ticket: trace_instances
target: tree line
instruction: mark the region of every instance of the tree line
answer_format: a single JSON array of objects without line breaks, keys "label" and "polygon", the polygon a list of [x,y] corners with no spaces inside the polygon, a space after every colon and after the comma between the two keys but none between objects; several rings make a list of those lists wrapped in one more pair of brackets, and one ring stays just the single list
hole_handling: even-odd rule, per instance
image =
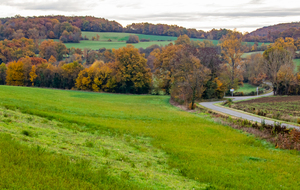
[{"label": "tree line", "polygon": [[72,17],[59,15],[55,16],[22,17],[18,15],[14,17],[0,18],[1,21],[0,26],[0,40],[9,39],[19,39],[23,37],[34,39],[59,39],[64,42],[78,42],[85,37],[81,37],[81,31],[104,32],[125,32],[143,34],[170,36],[178,37],[181,35],[187,35],[191,38],[195,38],[217,40],[221,39],[222,36],[227,34],[230,31],[226,29],[213,29],[208,32],[204,32],[203,30],[189,29],[175,25],[143,23],[134,23],[125,27],[115,21],[110,21],[106,19],[89,16],[74,16]]},{"label": "tree line", "polygon": [[263,55],[259,54],[252,55],[246,59],[242,58],[243,50],[242,35],[236,31],[232,31],[221,38],[220,43],[217,47],[209,41],[191,41],[187,35],[179,36],[175,42],[163,47],[155,45],[145,48],[138,49],[131,45],[115,50],[108,50],[104,48],[97,50],[73,48],[67,49],[63,43],[45,39],[40,45],[35,44],[34,40],[25,38],[10,40],[5,40],[0,43],[0,57],[2,63],[0,67],[0,84],[57,88],[85,90],[99,92],[149,94],[169,94],[175,101],[182,103],[189,103],[192,109],[196,99],[202,98],[206,99],[221,98],[232,88],[236,89],[246,81],[254,85],[263,85],[264,80],[268,80],[273,84],[274,94],[300,94],[300,75],[295,71],[295,67],[292,61],[296,49],[294,40],[290,38],[279,38],[275,43],[268,46]]}]

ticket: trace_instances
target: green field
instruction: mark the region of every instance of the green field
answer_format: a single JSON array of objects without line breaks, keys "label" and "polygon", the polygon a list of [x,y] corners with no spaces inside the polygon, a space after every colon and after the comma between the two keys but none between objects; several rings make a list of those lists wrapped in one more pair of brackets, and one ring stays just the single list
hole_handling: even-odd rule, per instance
[{"label": "green field", "polygon": [[[85,48],[89,48],[95,50],[97,50],[104,47],[104,48],[109,49],[117,49],[123,47],[127,45],[126,40],[128,40],[130,34],[131,35],[135,35],[139,36],[139,39],[150,39],[150,42],[140,42],[136,44],[131,44],[133,45],[137,48],[146,48],[152,45],[156,44],[160,46],[164,46],[169,44],[170,43],[174,43],[175,40],[177,40],[177,37],[167,36],[150,35],[140,34],[126,33],[106,32],[82,32],[82,36],[86,36],[90,39],[88,40],[83,40],[79,42],[81,43],[65,43],[68,49],[72,47],[84,49]],[[92,37],[97,35],[98,34],[100,36],[99,41],[91,41]],[[210,40],[216,45],[218,44],[218,40]],[[191,38],[191,40],[197,40],[202,41],[205,39],[201,39]],[[158,41],[160,40],[166,40],[164,41]],[[111,42],[108,41],[110,38]]]},{"label": "green field", "polygon": [[[112,42],[104,41],[106,42],[98,41],[85,41],[83,40],[79,43],[65,43],[65,44],[67,48],[71,48],[71,47],[84,49],[85,48],[89,48],[93,50],[97,50],[101,48],[112,49],[118,49],[127,45],[129,45],[125,42]],[[164,46],[167,45],[173,42],[167,41],[152,41],[150,42],[142,42],[134,44],[130,44],[138,48],[146,48],[152,45],[156,44],[160,46]]]},{"label": "green field", "polygon": [[235,91],[237,92],[240,92],[249,93],[253,91],[256,92],[257,87],[248,83],[244,83],[244,85],[243,86],[239,86],[239,89]]},{"label": "green field", "polygon": [[[81,40],[80,43],[66,43],[64,44],[68,47],[66,48],[72,48],[71,47],[84,49],[85,48],[89,48],[95,50],[97,50],[101,48],[112,49],[117,49],[123,47],[127,45],[126,40],[128,40],[130,34],[131,35],[136,35],[141,39],[148,39],[151,41],[149,42],[140,42],[136,44],[131,44],[133,45],[137,48],[146,48],[152,45],[156,44],[160,46],[165,46],[169,44],[170,43],[174,43],[175,40],[177,40],[177,37],[167,36],[149,35],[141,34],[129,33],[107,32],[82,32],[82,37],[86,36],[90,39],[88,40]],[[92,41],[92,37],[96,37],[97,33],[100,36],[99,41]],[[216,45],[220,42],[217,40],[210,40],[208,41],[212,41],[214,45]],[[191,38],[191,40],[196,41],[203,41],[204,39]],[[255,43],[253,42],[247,42],[247,43],[252,45]],[[242,58],[246,58],[246,53]],[[248,54],[255,53],[257,52],[250,52],[252,53],[248,53]],[[266,43],[264,44],[268,45],[271,43]],[[260,45],[263,43],[257,43]],[[111,42],[108,41],[110,38]],[[160,40],[165,40],[163,41]]]},{"label": "green field", "polygon": [[264,51],[255,51],[257,52],[253,52],[243,53],[244,54],[240,57],[244,58],[248,58],[247,57],[253,54],[259,54],[257,53],[263,54]]},{"label": "green field", "polygon": [[296,67],[295,66],[295,71],[300,71],[298,68],[300,68],[300,59],[295,59],[293,60]]},{"label": "green field", "polygon": [[[96,172],[100,169],[106,171],[102,181],[108,187],[116,186],[111,189],[117,189],[126,187],[131,188],[172,189],[178,185],[179,189],[205,188],[210,185],[218,189],[299,189],[300,185],[298,178],[300,165],[299,152],[275,149],[273,145],[256,139],[252,136],[215,122],[206,114],[184,112],[170,105],[168,96],[134,95],[127,95],[71,91],[5,86],[0,86],[1,110],[2,119],[0,131],[13,135],[15,141],[27,146],[31,144],[41,144],[51,156],[59,155],[68,156],[71,160],[81,158],[90,162],[90,167],[81,166]],[[99,187],[94,178],[86,177],[78,171],[77,176],[68,170],[74,178]],[[39,167],[24,164],[20,161],[20,169],[39,175]],[[0,167],[4,181],[12,178],[4,176],[14,176],[17,170],[5,170],[4,175]],[[62,179],[69,173],[65,173],[54,179],[52,183],[63,184]],[[10,180],[10,187],[20,188],[17,181]],[[9,147],[3,146],[1,151],[12,151]],[[29,162],[37,166],[36,157]],[[31,181],[24,175],[24,181]],[[21,146],[18,151],[22,151],[27,155]],[[50,174],[54,176],[59,172]],[[126,186],[128,182],[132,187]],[[44,168],[52,168],[48,166]]]}]

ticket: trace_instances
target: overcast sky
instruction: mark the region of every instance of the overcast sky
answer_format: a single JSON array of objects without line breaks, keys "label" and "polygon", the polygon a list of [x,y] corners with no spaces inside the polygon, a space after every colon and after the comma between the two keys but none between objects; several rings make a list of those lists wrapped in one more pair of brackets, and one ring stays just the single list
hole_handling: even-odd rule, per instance
[{"label": "overcast sky", "polygon": [[111,20],[115,20],[125,26],[134,22],[143,22],[173,24],[186,27],[199,29],[207,31],[213,28],[218,28],[236,29],[240,31],[251,31],[264,26],[287,22],[300,22],[300,0],[206,0],[113,0],[48,0],[44,1],[40,0],[0,0],[0,17],[10,17],[18,14],[22,16],[57,15],[82,16],[88,15],[92,16],[105,18]]}]

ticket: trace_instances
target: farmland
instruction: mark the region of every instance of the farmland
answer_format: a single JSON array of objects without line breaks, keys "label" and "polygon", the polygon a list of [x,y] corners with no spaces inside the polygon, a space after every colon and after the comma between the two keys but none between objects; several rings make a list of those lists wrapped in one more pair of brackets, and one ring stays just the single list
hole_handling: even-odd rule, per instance
[{"label": "farmland", "polygon": [[[14,138],[7,143],[12,144],[24,152],[24,155],[32,155],[33,168],[25,164],[20,163],[20,170],[39,175],[41,170],[36,163],[39,158],[36,144],[45,149],[45,158],[70,159],[75,165],[69,165],[75,168],[77,160],[84,160],[90,162],[89,167],[81,165],[86,171],[101,172],[105,168],[104,176],[101,180],[104,184],[97,184],[95,178],[83,177],[77,179],[94,187],[119,189],[128,188],[173,189],[172,184],[176,184],[179,189],[188,188],[205,188],[210,185],[218,189],[296,189],[300,186],[297,177],[300,173],[298,169],[300,161],[298,152],[274,149],[274,146],[231,128],[214,122],[208,115],[201,113],[188,113],[170,105],[168,96],[134,95],[127,95],[70,91],[6,86],[0,86],[1,110],[1,132],[9,134]],[[58,184],[64,184],[63,180],[69,173],[65,173],[52,180],[58,181]],[[71,173],[75,170],[69,170],[71,176],[84,176],[84,170],[77,168],[77,175]],[[6,169],[2,176],[13,176],[15,170]],[[1,152],[5,151],[9,153],[14,150],[2,145]],[[18,182],[9,181],[10,187],[18,188]],[[54,176],[60,171],[56,173],[52,171],[48,174]],[[24,175],[24,181],[31,181]],[[4,182],[12,178],[6,177]],[[42,167],[48,169],[50,165]],[[32,149],[26,147],[36,147]],[[132,186],[127,186],[128,182]]]},{"label": "farmland", "polygon": [[[137,34],[127,33],[105,32],[82,32],[82,36],[86,36],[90,39],[88,40],[83,40],[79,43],[66,43],[64,44],[68,47],[66,48],[72,48],[71,47],[84,49],[85,48],[91,48],[89,49],[97,50],[104,47],[104,48],[109,49],[117,49],[123,47],[127,45],[126,40],[128,40],[130,34],[131,35],[137,35],[141,41],[142,38],[147,39],[151,40],[148,42],[140,42],[135,44],[131,44],[133,45],[137,48],[146,48],[152,45],[156,44],[160,46],[164,46],[170,44],[168,43],[174,42],[177,38],[178,37],[165,36],[151,35]],[[100,36],[99,41],[92,41],[91,39],[97,35],[97,34]],[[218,40],[210,40],[216,45],[218,44]],[[190,40],[196,40],[203,41],[203,39],[190,38],[192,39]],[[107,41],[110,40],[112,41]]]},{"label": "farmland", "polygon": [[264,116],[275,119],[283,120],[285,121],[297,123],[298,121],[300,124],[300,98],[299,96],[279,97],[281,96],[277,97],[265,97],[257,99],[247,100],[249,101],[243,101],[236,103],[232,106],[233,108],[241,110],[259,115]]}]

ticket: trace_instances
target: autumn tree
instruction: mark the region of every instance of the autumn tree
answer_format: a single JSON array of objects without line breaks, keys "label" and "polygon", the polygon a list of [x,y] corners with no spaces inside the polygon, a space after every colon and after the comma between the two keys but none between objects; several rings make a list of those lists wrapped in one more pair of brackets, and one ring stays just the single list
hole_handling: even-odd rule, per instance
[{"label": "autumn tree", "polygon": [[139,37],[136,35],[129,35],[129,39],[125,42],[128,43],[139,43]]},{"label": "autumn tree", "polygon": [[30,78],[30,80],[32,84],[33,87],[34,85],[34,81],[37,77],[36,71],[36,67],[37,66],[33,65],[30,74],[29,72]]},{"label": "autumn tree", "polygon": [[145,56],[140,54],[138,49],[131,45],[127,45],[127,46],[114,51],[115,57],[116,80],[118,87],[116,88],[118,92],[131,93],[148,93],[150,89],[151,84],[152,76],[151,72],[149,68],[147,68],[147,60],[143,57]]},{"label": "autumn tree", "polygon": [[264,60],[264,64],[263,64],[266,70],[266,73],[271,83],[272,83],[274,95],[279,93],[278,92],[278,71],[280,70],[281,66],[285,65],[292,68],[294,67],[293,60],[293,54],[290,50],[289,41],[286,45],[285,42],[281,40],[283,39],[278,39],[274,44],[263,53]]},{"label": "autumn tree", "polygon": [[78,89],[87,90],[98,92],[101,91],[110,92],[114,92],[115,84],[115,77],[112,75],[113,71],[112,64],[114,63],[108,63],[106,64],[102,61],[97,61],[90,65],[92,66],[81,71],[80,72],[77,79],[76,80],[76,86]]},{"label": "autumn tree", "polygon": [[22,86],[24,85],[24,67],[23,69],[24,63],[20,61],[17,62],[15,61],[13,62],[8,63],[7,68],[6,79],[6,83],[7,85]]},{"label": "autumn tree", "polygon": [[174,63],[174,82],[172,88],[172,92],[171,96],[176,99],[176,96],[189,102],[191,102],[191,108],[194,108],[196,98],[201,98],[202,94],[205,89],[204,86],[206,82],[210,79],[210,75],[211,71],[207,68],[201,64],[199,59],[193,55],[193,47],[189,46],[185,46],[185,47],[177,51],[176,55],[172,60]]},{"label": "autumn tree", "polygon": [[251,84],[258,86],[263,83],[264,79],[267,77],[266,72],[264,68],[263,61],[264,61],[263,58],[262,54],[258,53],[256,54],[252,54],[248,57],[247,58],[244,65],[245,70],[244,75],[244,80],[247,80]]},{"label": "autumn tree", "polygon": [[175,45],[185,45],[190,44],[190,39],[186,34],[184,35],[180,35],[175,42]]},{"label": "autumn tree", "polygon": [[291,67],[291,65],[282,65],[279,70],[277,74],[278,82],[280,85],[284,87],[284,89],[280,90],[280,86],[277,91],[278,94],[287,95],[289,94],[290,87],[295,80],[296,80],[296,78],[294,74],[294,67]]},{"label": "autumn tree", "polygon": [[75,87],[77,77],[81,70],[83,70],[83,66],[80,64],[76,62],[74,62],[72,63],[65,64],[61,67],[62,71],[62,75],[63,79],[62,78],[63,85],[62,83],[63,88],[70,89],[74,87]]},{"label": "autumn tree", "polygon": [[5,83],[6,78],[6,74],[7,68],[5,63],[2,63],[0,66],[0,85],[4,85]]},{"label": "autumn tree", "polygon": [[224,93],[227,89],[227,83],[220,78],[221,72],[222,72],[221,65],[222,65],[221,56],[220,51],[221,53],[220,47],[216,46],[212,47],[210,47],[196,48],[196,52],[194,49],[193,54],[202,62],[200,63],[211,71],[210,78],[205,85],[204,84],[205,89],[202,96],[204,99],[221,98],[223,97]]},{"label": "autumn tree", "polygon": [[225,36],[221,39],[221,43],[220,45],[222,49],[222,56],[228,65],[228,69],[230,69],[230,88],[237,88],[239,80],[241,80],[242,76],[241,67],[242,69],[242,64],[241,57],[243,53],[241,50],[242,44],[242,38],[240,33],[236,31],[231,31],[233,32],[230,32]]},{"label": "autumn tree", "polygon": [[63,43],[59,42],[56,42],[52,40],[47,40],[42,42],[39,48],[40,56],[41,57],[47,60],[52,56],[54,56],[58,62],[59,61],[62,60],[64,56],[67,52],[67,48],[66,47]]},{"label": "autumn tree", "polygon": [[58,61],[56,59],[52,54],[51,56],[48,61],[48,62],[52,64]]},{"label": "autumn tree", "polygon": [[159,88],[163,90],[166,94],[170,94],[170,92],[174,78],[173,79],[174,70],[174,66],[172,61],[173,57],[175,57],[177,51],[181,49],[182,47],[181,45],[177,46],[177,45],[170,44],[169,46],[164,47],[161,49],[156,49],[150,54],[155,57],[153,62],[154,66],[154,72],[155,80],[157,80]]}]

